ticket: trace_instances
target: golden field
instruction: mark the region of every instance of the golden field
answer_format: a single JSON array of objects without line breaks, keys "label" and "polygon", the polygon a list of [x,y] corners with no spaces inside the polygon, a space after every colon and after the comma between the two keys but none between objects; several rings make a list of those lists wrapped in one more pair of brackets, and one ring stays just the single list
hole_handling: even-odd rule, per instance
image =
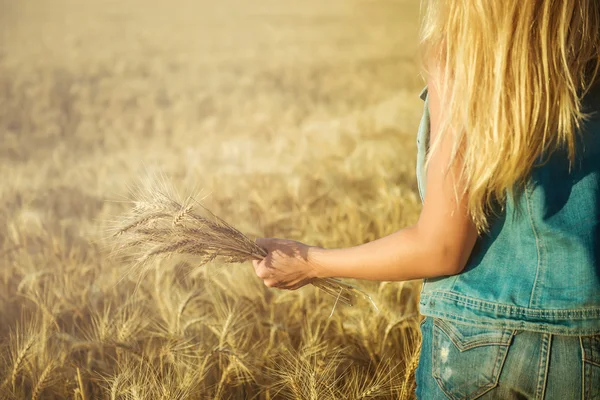
[{"label": "golden field", "polygon": [[110,256],[107,233],[127,209],[128,188],[146,174],[164,174],[182,194],[198,193],[211,210],[250,236],[284,237],[327,247],[353,246],[382,236],[415,222],[420,208],[415,176],[416,131],[422,107],[418,94],[423,85],[418,66],[418,0],[336,0],[318,1],[232,0],[116,1],[108,0],[0,1],[0,397],[11,399],[412,399],[419,340],[418,281],[389,283],[351,281],[372,296],[380,311],[361,300],[351,308],[310,286],[294,291],[267,289],[255,275],[250,263],[229,265],[217,262],[199,268],[193,259],[167,259],[157,262],[138,286],[127,265]]}]

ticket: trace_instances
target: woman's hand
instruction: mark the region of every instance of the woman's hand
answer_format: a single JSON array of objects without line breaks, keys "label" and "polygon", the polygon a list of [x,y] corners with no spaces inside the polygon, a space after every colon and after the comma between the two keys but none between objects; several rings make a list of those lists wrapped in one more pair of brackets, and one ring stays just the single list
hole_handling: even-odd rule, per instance
[{"label": "woman's hand", "polygon": [[260,261],[253,259],[253,264],[256,273],[260,278],[264,280],[265,285],[269,287],[274,287],[282,289],[295,290],[309,283],[318,276],[317,266],[309,260],[309,252],[317,248],[295,241],[282,239],[275,239],[263,238],[255,240],[257,244],[268,252],[267,257]]}]

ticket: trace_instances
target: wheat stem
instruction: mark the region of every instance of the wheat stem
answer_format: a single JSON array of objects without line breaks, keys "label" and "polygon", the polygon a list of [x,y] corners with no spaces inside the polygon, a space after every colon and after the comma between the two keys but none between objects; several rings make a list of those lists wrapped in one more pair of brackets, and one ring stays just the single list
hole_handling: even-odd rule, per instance
[{"label": "wheat stem", "polygon": [[34,341],[35,337],[31,335],[23,347],[18,353],[14,363],[11,375],[11,383],[14,390],[16,387],[16,382],[18,375],[31,347],[33,346]]},{"label": "wheat stem", "polygon": [[37,400],[41,394],[44,389],[46,384],[50,377],[51,372],[54,370],[54,366],[51,361],[42,372],[32,392],[32,400]]}]

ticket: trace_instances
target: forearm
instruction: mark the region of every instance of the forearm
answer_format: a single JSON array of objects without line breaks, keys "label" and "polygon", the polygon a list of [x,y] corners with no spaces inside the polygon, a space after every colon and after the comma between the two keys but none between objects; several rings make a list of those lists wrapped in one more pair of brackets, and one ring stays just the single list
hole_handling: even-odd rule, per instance
[{"label": "forearm", "polygon": [[299,287],[306,279],[334,277],[384,281],[395,281],[446,276],[460,273],[467,263],[478,237],[478,231],[470,213],[467,178],[463,173],[463,165],[460,151],[453,151],[458,140],[453,129],[447,129],[445,135],[439,136],[441,123],[444,119],[444,100],[440,98],[436,75],[428,80],[428,101],[430,113],[430,147],[425,185],[426,195],[418,222],[413,226],[399,231],[375,241],[351,248],[327,250],[295,242],[275,239],[265,240],[260,243],[269,253],[265,260],[255,266],[258,276],[264,279],[267,286],[288,287]]},{"label": "forearm", "polygon": [[458,272],[457,257],[452,257],[445,251],[443,243],[439,243],[425,239],[416,225],[396,232],[380,239],[358,246],[340,249],[331,249],[311,248],[309,252],[309,261],[315,265],[319,277],[337,277],[384,281],[399,281],[451,275]]}]

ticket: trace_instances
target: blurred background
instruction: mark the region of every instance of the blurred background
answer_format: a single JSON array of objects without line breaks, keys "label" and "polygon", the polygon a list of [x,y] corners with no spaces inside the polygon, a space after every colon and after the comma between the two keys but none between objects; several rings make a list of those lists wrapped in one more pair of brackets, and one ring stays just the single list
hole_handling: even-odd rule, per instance
[{"label": "blurred background", "polygon": [[[420,209],[415,177],[416,131],[422,109],[418,94],[425,84],[418,70],[419,0],[221,0],[217,1],[93,0],[0,0],[0,328],[2,397],[13,398],[351,398],[411,398],[412,376],[418,343],[417,282],[393,283],[353,282],[371,294],[382,310],[376,314],[368,304],[337,308],[329,319],[334,300],[309,287],[291,293],[264,288],[249,264],[232,266],[213,264],[185,280],[173,278],[182,267],[196,272],[192,261],[161,266],[165,272],[147,277],[137,292],[133,281],[120,282],[125,266],[110,260],[104,240],[108,228],[127,207],[128,188],[146,174],[163,174],[182,194],[203,193],[205,205],[250,236],[278,236],[328,247],[352,246],[388,234],[415,221]],[[313,383],[315,373],[327,377]]]}]

